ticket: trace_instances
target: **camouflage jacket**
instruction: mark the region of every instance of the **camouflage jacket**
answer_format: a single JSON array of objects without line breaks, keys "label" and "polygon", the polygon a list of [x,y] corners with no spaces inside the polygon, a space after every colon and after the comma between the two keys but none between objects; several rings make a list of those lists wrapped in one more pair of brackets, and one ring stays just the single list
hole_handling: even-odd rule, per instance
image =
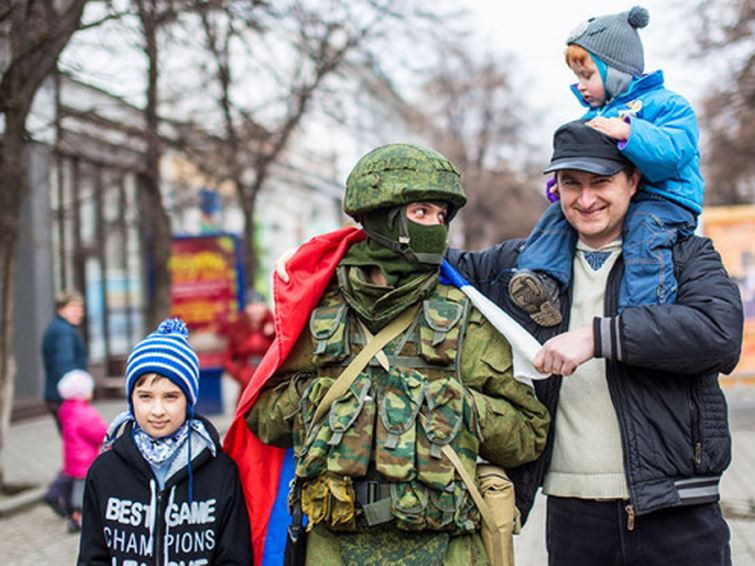
[{"label": "camouflage jacket", "polygon": [[464,485],[439,449],[445,444],[452,445],[473,477],[478,456],[503,467],[514,467],[536,459],[544,447],[549,423],[548,411],[536,399],[531,389],[513,379],[510,346],[457,289],[439,284],[423,302],[412,325],[384,348],[388,364],[375,357],[355,380],[346,394],[335,401],[320,422],[311,422],[317,405],[333,382],[366,343],[365,330],[341,296],[337,286],[330,286],[283,367],[270,381],[246,416],[247,425],[265,443],[295,448],[297,476],[303,480],[302,505],[312,524],[325,523],[331,530],[359,530],[359,508],[353,485],[364,478],[377,479],[389,486],[390,514],[401,529],[470,532],[479,529],[479,515]]}]

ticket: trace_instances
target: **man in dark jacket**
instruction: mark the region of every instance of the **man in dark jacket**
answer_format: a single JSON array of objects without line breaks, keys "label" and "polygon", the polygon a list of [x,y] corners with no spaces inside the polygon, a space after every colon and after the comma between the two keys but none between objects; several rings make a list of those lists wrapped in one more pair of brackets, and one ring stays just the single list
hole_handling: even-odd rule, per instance
[{"label": "man in dark jacket", "polygon": [[562,325],[553,329],[538,326],[512,301],[507,290],[523,241],[509,241],[478,253],[451,251],[448,258],[468,279],[533,333],[544,345],[534,361],[538,369],[553,376],[536,384],[538,397],[551,411],[553,421],[547,449],[536,462],[509,471],[517,486],[517,502],[525,519],[540,486],[547,496],[547,543],[550,565],[696,564],[709,566],[730,564],[729,531],[718,506],[720,476],[730,462],[731,444],[725,400],[717,381],[718,372],[729,372],[737,365],[741,347],[743,318],[740,296],[709,240],[693,236],[677,243],[672,250],[679,295],[676,303],[618,310],[618,293],[623,270],[621,235],[626,212],[642,178],[610,139],[578,121],[560,127],[554,137],[554,154],[546,172],[555,172],[561,208],[577,234],[570,287],[560,296]]},{"label": "man in dark jacket", "polygon": [[[46,376],[44,399],[60,433],[62,429],[58,413],[62,401],[57,388],[58,383],[64,374],[75,369],[86,370],[88,357],[87,348],[76,327],[81,324],[84,314],[84,302],[80,293],[73,291],[64,291],[57,295],[55,302],[56,314],[44,334],[42,342],[42,353]],[[58,514],[67,516],[71,486],[71,481],[60,471],[44,495],[44,500]]]},{"label": "man in dark jacket", "polygon": [[62,292],[56,298],[55,304],[56,314],[43,335],[42,346],[42,353],[46,376],[44,399],[60,431],[60,424],[57,415],[57,411],[62,401],[57,389],[57,385],[61,377],[67,372],[74,369],[86,370],[88,356],[86,347],[76,327],[81,324],[84,314],[84,305],[82,296],[77,292]]}]

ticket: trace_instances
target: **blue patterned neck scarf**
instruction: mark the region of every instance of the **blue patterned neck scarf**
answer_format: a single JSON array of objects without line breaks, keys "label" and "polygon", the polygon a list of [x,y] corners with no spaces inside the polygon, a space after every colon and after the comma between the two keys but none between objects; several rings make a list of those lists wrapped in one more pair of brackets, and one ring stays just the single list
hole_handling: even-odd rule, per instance
[{"label": "blue patterned neck scarf", "polygon": [[585,259],[590,266],[594,271],[598,271],[609,257],[612,253],[609,251],[583,251],[583,255]]},{"label": "blue patterned neck scarf", "polygon": [[170,435],[162,438],[156,439],[152,437],[139,427],[138,425],[133,427],[133,438],[136,445],[145,459],[151,464],[156,465],[160,465],[173,455],[176,451],[185,441],[188,435],[189,429],[188,422],[185,422],[177,431]]}]

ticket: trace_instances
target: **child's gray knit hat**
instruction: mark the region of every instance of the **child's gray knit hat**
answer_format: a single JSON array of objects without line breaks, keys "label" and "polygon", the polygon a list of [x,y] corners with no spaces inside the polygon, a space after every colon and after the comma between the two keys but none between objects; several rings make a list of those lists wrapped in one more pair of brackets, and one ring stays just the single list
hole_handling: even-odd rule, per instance
[{"label": "child's gray knit hat", "polygon": [[581,24],[571,32],[567,40],[568,45],[574,44],[582,47],[611,67],[634,76],[642,75],[644,71],[644,58],[643,47],[637,29],[644,28],[649,23],[649,12],[644,8],[636,5],[630,11],[612,15],[591,18]]}]

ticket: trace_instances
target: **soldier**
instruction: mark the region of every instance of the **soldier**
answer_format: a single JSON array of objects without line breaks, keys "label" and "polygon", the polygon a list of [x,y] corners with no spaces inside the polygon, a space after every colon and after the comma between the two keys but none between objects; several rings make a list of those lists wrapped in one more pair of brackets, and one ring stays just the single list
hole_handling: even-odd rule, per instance
[{"label": "soldier", "polygon": [[[466,201],[457,168],[437,152],[413,145],[392,144],[375,149],[360,160],[347,179],[344,211],[362,224],[366,238],[350,246],[334,267],[335,272],[290,352],[265,383],[250,409],[246,394],[241,406],[249,430],[263,443],[293,449],[302,510],[309,518],[306,564],[376,565],[381,564],[488,564],[480,536],[480,514],[452,463],[441,452],[447,444],[457,453],[466,471],[474,477],[478,456],[502,467],[513,467],[536,459],[544,448],[550,417],[529,387],[513,379],[511,347],[457,289],[439,283],[439,263],[447,246],[448,224]],[[399,331],[382,350],[377,350],[349,385],[331,403],[327,393],[348,365],[395,326]]]}]

